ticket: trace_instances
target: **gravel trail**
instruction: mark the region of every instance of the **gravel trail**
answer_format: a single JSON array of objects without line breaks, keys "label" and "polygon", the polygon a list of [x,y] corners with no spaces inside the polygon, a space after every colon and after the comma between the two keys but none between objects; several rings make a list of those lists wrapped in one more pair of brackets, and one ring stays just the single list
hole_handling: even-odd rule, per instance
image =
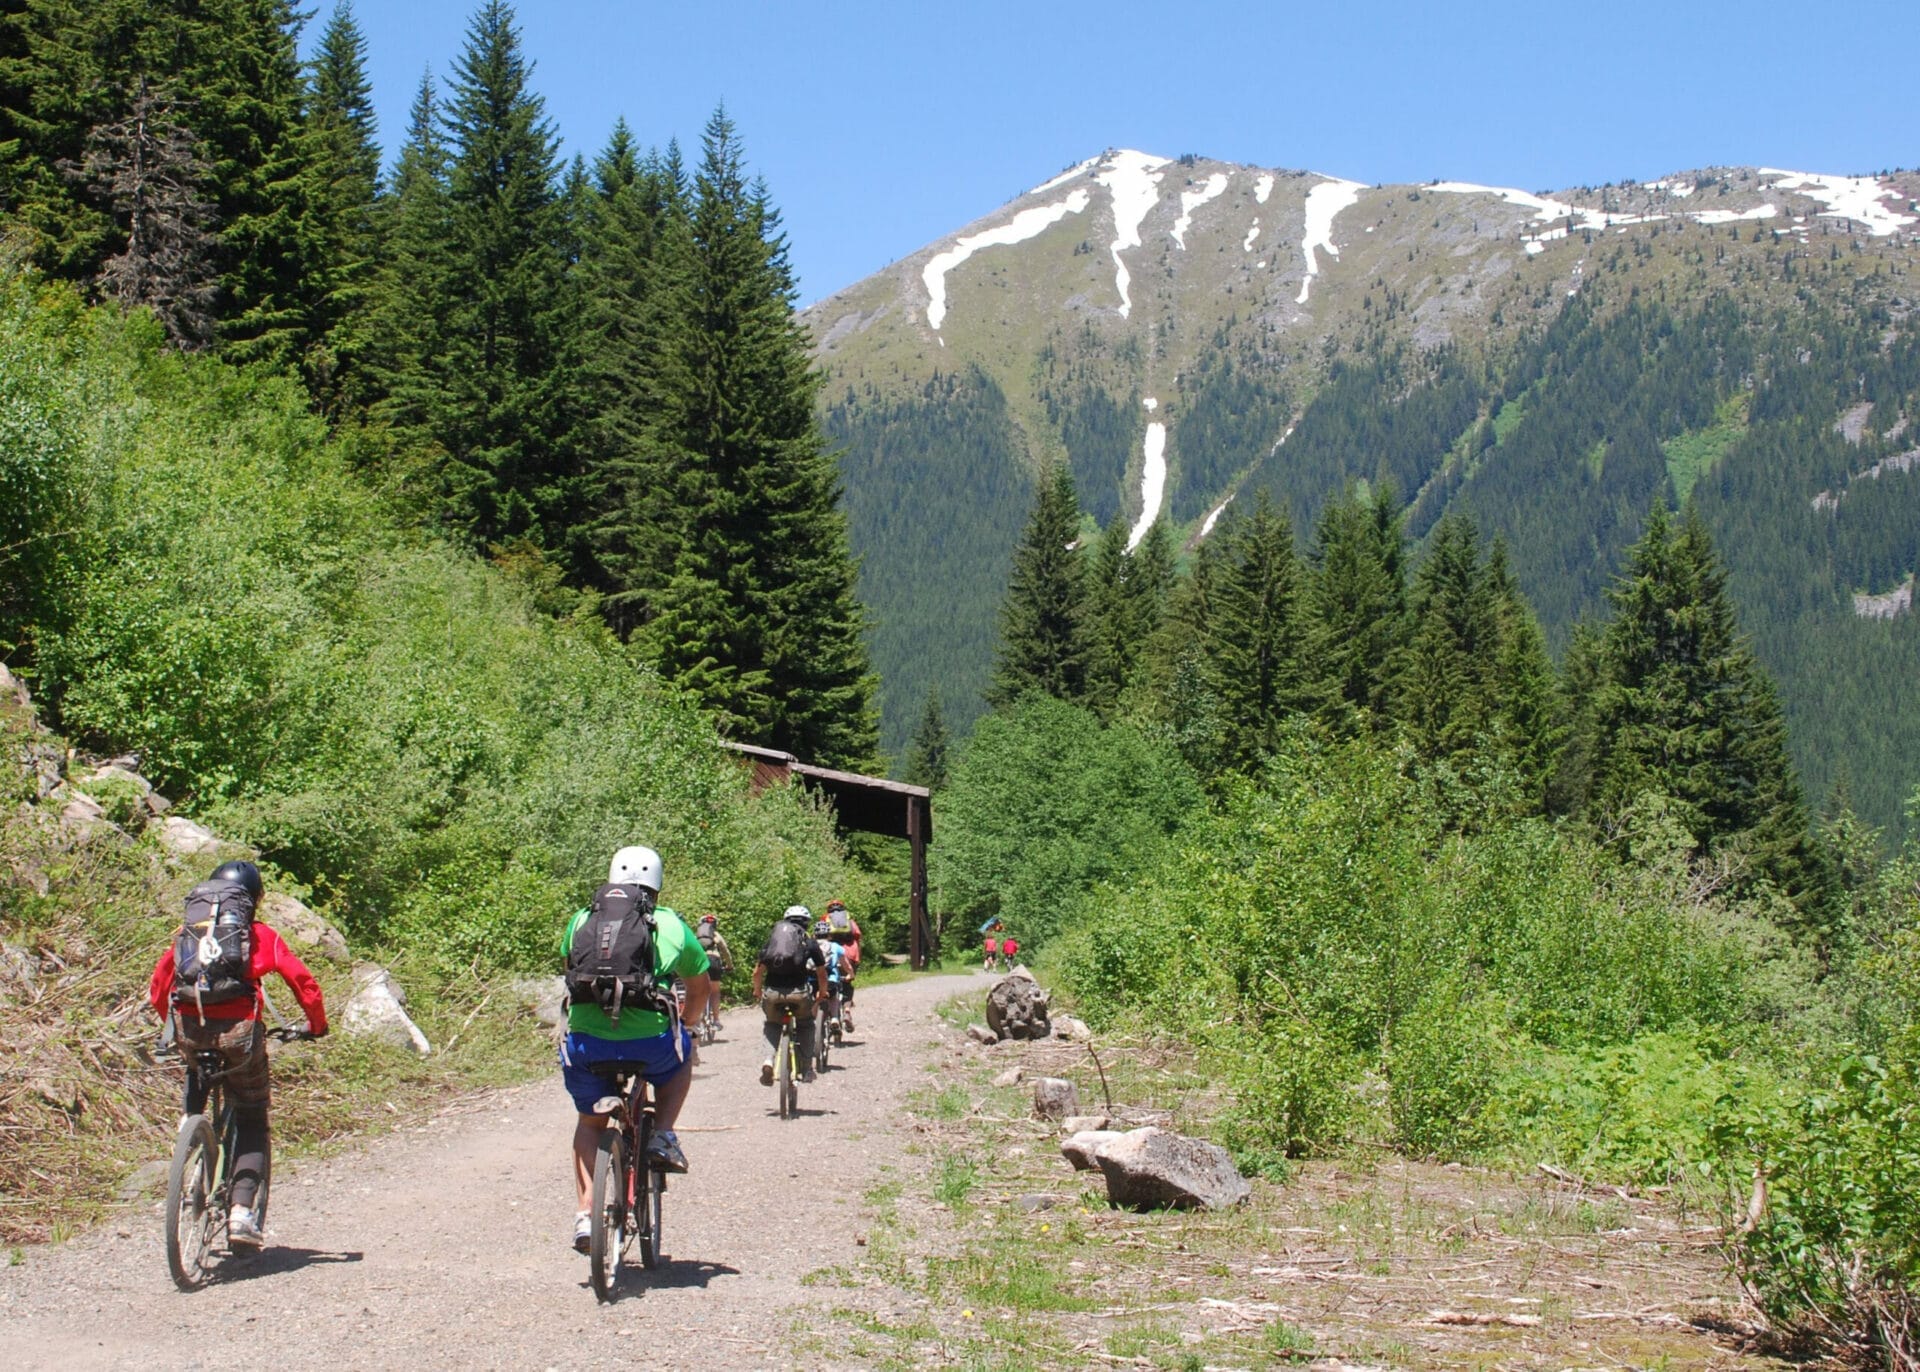
[{"label": "gravel trail", "polygon": [[794,1310],[821,1296],[800,1283],[806,1273],[852,1259],[867,1180],[902,1151],[895,1121],[943,1029],[929,1014],[936,1003],[984,979],[946,975],[862,990],[855,1034],[820,1083],[802,1090],[800,1119],[780,1121],[772,1090],[759,1086],[760,1016],[752,1007],[728,1013],[719,1043],[705,1050],[680,1128],[692,1171],[673,1180],[666,1197],[664,1269],[624,1275],[621,1300],[600,1307],[587,1286],[587,1261],[569,1247],[574,1201],[567,1159],[573,1116],[557,1076],[452,1105],[407,1128],[332,1158],[287,1165],[277,1171],[268,1249],[245,1264],[229,1263],[217,1285],[189,1295],[174,1290],[166,1271],[157,1207],[137,1210],[63,1245],[27,1250],[24,1262],[0,1269],[0,1366],[79,1368],[137,1365],[212,1369],[262,1363],[284,1368],[443,1367],[558,1368],[641,1365],[718,1369],[807,1366],[785,1348]]}]

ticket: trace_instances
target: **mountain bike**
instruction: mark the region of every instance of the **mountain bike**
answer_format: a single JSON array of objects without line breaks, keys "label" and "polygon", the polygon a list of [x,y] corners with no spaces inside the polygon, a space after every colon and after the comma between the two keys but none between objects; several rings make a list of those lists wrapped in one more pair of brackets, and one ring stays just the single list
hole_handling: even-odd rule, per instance
[{"label": "mountain bike", "polygon": [[717,978],[711,990],[696,1028],[696,1036],[699,1042],[709,1046],[717,1041],[720,1024],[717,1008],[719,996]]},{"label": "mountain bike", "polygon": [[[169,1271],[176,1286],[191,1291],[207,1283],[214,1271],[214,1259],[227,1228],[238,1130],[236,1106],[227,1098],[222,1081],[234,1070],[217,1050],[194,1050],[188,1068],[187,1100],[203,1099],[201,1111],[182,1115],[169,1171],[164,1227]],[[271,1166],[270,1159],[260,1178],[252,1207],[261,1230],[266,1228]],[[306,1029],[275,1027],[265,1032],[280,1043],[313,1038]]]},{"label": "mountain bike", "polygon": [[797,1020],[790,1006],[782,1009],[781,1029],[775,1055],[775,1084],[778,1096],[781,1119],[793,1119],[798,1114],[797,1091],[800,1077],[803,1071],[799,1058],[797,1042]]},{"label": "mountain bike", "polygon": [[612,1093],[596,1102],[593,1113],[608,1116],[595,1159],[591,1196],[589,1257],[591,1287],[600,1302],[612,1301],[625,1257],[637,1242],[642,1268],[652,1270],[661,1263],[662,1211],[666,1174],[648,1163],[647,1147],[657,1125],[652,1095],[638,1065],[612,1064],[607,1067]]},{"label": "mountain bike", "polygon": [[827,999],[816,1002],[814,1043],[817,1072],[824,1074],[828,1070],[831,1048],[839,1045],[842,1039],[841,1020],[841,1000],[836,990],[831,990]]}]

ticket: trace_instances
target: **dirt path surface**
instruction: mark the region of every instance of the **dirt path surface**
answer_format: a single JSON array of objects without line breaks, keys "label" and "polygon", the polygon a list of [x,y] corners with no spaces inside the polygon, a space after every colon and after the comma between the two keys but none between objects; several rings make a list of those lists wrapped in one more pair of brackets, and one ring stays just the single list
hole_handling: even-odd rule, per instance
[{"label": "dirt path surface", "polygon": [[[149,1366],[225,1368],[264,1362],[285,1368],[440,1367],[560,1368],[641,1365],[719,1369],[806,1365],[786,1348],[794,1310],[815,1295],[800,1279],[853,1253],[865,1180],[902,1151],[896,1123],[905,1094],[927,1081],[923,1066],[940,1031],[932,1007],[980,979],[949,975],[863,990],[855,1034],[823,1081],[801,1091],[801,1118],[783,1123],[757,1073],[762,1043],[757,1010],[731,1011],[719,1043],[706,1049],[680,1128],[693,1171],[674,1180],[666,1196],[664,1270],[624,1276],[622,1300],[600,1307],[587,1287],[587,1261],[569,1247],[574,1200],[567,1158],[574,1118],[556,1077],[440,1111],[415,1126],[330,1159],[287,1165],[276,1173],[269,1248],[208,1290],[183,1295],[168,1280],[157,1211],[141,1210],[63,1245],[27,1251],[24,1262],[0,1269],[0,1367]],[[821,1180],[829,1149],[838,1160],[831,1185]]]}]

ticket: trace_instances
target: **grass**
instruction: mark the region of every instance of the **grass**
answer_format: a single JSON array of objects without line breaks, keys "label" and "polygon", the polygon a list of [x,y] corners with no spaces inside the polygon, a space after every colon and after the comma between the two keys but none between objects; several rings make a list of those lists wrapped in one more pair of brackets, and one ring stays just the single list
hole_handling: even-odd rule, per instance
[{"label": "grass", "polygon": [[933,1194],[936,1199],[952,1208],[957,1208],[965,1204],[980,1180],[980,1170],[977,1163],[960,1153],[949,1153],[940,1160],[938,1176],[933,1185]]},{"label": "grass", "polygon": [[1683,502],[1699,479],[1715,466],[1747,428],[1749,396],[1747,392],[1740,392],[1723,401],[1716,409],[1713,423],[1706,428],[1689,432],[1667,440],[1661,445],[1666,461],[1667,470],[1677,498]]}]

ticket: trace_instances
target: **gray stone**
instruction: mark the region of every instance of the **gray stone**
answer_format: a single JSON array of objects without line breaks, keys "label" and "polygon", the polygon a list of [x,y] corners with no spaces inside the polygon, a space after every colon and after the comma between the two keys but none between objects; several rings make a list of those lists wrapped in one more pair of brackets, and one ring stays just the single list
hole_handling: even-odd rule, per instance
[{"label": "gray stone", "polygon": [[1061,1121],[1063,1131],[1068,1134],[1109,1129],[1113,1122],[1109,1116],[1104,1114],[1092,1114],[1080,1115],[1076,1114],[1067,1117]]},{"label": "gray stone", "polygon": [[4,664],[0,662],[0,697],[9,697],[22,709],[31,709],[31,699],[26,687],[12,674]]},{"label": "gray stone", "polygon": [[1025,1078],[1025,1069],[1019,1066],[1013,1066],[996,1075],[991,1082],[993,1086],[1003,1088],[1017,1085]]},{"label": "gray stone", "polygon": [[1052,1033],[1047,1011],[1049,995],[1023,967],[997,982],[988,993],[985,1010],[988,1027],[1001,1039],[1044,1039]]},{"label": "gray stone", "polygon": [[1093,1036],[1091,1029],[1085,1022],[1074,1016],[1063,1014],[1053,1019],[1053,1033],[1058,1037],[1078,1042],[1090,1042]]},{"label": "gray stone", "polygon": [[1097,1156],[1099,1149],[1108,1143],[1124,1136],[1121,1132],[1108,1130],[1090,1130],[1076,1133],[1063,1140],[1060,1146],[1062,1154],[1073,1166],[1076,1171],[1094,1170],[1098,1167]]},{"label": "gray stone", "polygon": [[189,857],[213,854],[221,847],[220,840],[207,828],[182,816],[167,816],[159,826],[157,831],[160,844],[170,852],[181,857]]},{"label": "gray stone", "polygon": [[91,828],[94,824],[106,822],[104,808],[93,798],[81,792],[69,789],[66,800],[61,809],[61,821],[70,827]]},{"label": "gray stone", "polygon": [[282,935],[301,953],[317,953],[331,961],[344,963],[350,960],[350,951],[344,936],[322,917],[291,895],[276,891],[266,893],[257,916]]},{"label": "gray stone", "polygon": [[152,792],[152,784],[136,772],[115,762],[95,768],[80,784],[101,783],[127,786],[134,789],[143,798]]},{"label": "gray stone", "polygon": [[153,816],[158,817],[167,813],[172,807],[173,802],[168,798],[157,791],[150,791],[144,799],[144,803],[149,813]]},{"label": "gray stone", "polygon": [[1016,1197],[1015,1204],[1021,1210],[1028,1213],[1050,1210],[1058,1203],[1059,1197],[1043,1193],[1030,1193]]},{"label": "gray stone", "polygon": [[976,1041],[990,1046],[998,1043],[999,1037],[992,1029],[976,1024],[970,1024],[967,1030],[968,1035]]},{"label": "gray stone", "polygon": [[432,1052],[430,1042],[405,1012],[405,992],[383,967],[365,965],[356,970],[354,991],[341,1017],[341,1030],[347,1034],[373,1037],[424,1056]]},{"label": "gray stone", "polygon": [[1142,1208],[1163,1207],[1225,1209],[1247,1200],[1251,1189],[1224,1148],[1151,1126],[1131,1131],[1100,1146],[1094,1158],[1105,1177],[1109,1199],[1116,1204]]},{"label": "gray stone", "polygon": [[118,1200],[130,1202],[161,1193],[166,1186],[169,1170],[169,1162],[161,1160],[153,1160],[142,1164],[124,1178],[117,1189]]},{"label": "gray stone", "polygon": [[541,1022],[551,1028],[560,1028],[564,1022],[565,977],[555,976],[526,976],[516,979],[510,986],[516,997]]},{"label": "gray stone", "polygon": [[1078,1113],[1080,1104],[1077,1086],[1070,1080],[1043,1076],[1034,1081],[1034,1113],[1038,1118],[1059,1120]]}]

